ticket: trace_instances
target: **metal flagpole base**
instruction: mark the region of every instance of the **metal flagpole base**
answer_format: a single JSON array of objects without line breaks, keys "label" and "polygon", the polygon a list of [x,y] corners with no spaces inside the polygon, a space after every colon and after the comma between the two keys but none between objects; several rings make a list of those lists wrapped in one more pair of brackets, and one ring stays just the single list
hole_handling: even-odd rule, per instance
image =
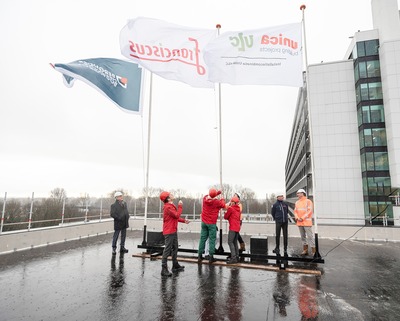
[{"label": "metal flagpole base", "polygon": [[217,254],[222,253],[224,253],[224,249],[222,245],[222,228],[219,229],[220,237],[220,244],[216,252]]},{"label": "metal flagpole base", "polygon": [[319,233],[315,233],[315,243],[316,251],[314,255],[314,258],[317,259],[321,259],[321,256],[319,252],[318,234]]},{"label": "metal flagpole base", "polygon": [[146,235],[147,230],[147,226],[145,225],[144,224],[143,237],[142,246],[147,246]]}]

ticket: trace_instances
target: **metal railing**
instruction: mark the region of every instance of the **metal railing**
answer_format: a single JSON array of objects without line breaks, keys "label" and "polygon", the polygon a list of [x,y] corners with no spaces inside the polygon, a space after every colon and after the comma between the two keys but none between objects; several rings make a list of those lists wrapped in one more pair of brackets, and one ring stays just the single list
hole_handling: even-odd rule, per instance
[{"label": "metal railing", "polygon": [[[83,216],[67,217],[64,216],[56,219],[40,220],[35,221],[33,216],[30,216],[30,219],[19,222],[11,222],[7,223],[2,221],[0,230],[0,234],[6,231],[15,231],[26,230],[30,231],[31,228],[42,228],[68,225],[71,224],[85,224],[92,221],[95,222],[100,222],[103,220],[112,219],[111,217],[102,215],[101,213],[94,215],[88,215],[86,212]],[[335,222],[339,225],[374,225],[372,221],[373,216],[364,219],[348,217],[349,218],[326,217],[320,218],[319,224],[324,225],[331,225],[334,223],[327,223],[327,221]],[[243,218],[243,222],[275,224],[270,214],[255,214],[244,214]],[[383,215],[378,217],[374,217],[374,220],[379,222],[379,226],[383,226],[386,227],[396,225],[395,222],[400,220],[388,217],[386,213]],[[162,220],[162,213],[157,212],[148,213],[147,217],[150,219]],[[192,221],[200,221],[200,215],[188,214],[182,214],[182,217],[186,218]],[[140,218],[144,218],[144,213],[135,213],[130,215],[131,219]],[[341,224],[340,222],[359,222],[352,224]],[[13,228],[6,228],[8,227],[15,227]]]}]

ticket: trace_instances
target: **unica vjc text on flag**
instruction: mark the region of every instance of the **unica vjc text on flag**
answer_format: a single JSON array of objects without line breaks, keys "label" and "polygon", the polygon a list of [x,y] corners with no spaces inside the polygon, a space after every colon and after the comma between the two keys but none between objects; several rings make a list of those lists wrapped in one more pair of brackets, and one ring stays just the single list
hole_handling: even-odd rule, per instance
[{"label": "unica vjc text on flag", "polygon": [[204,46],[216,37],[216,30],[200,29],[194,29],[165,22],[160,20],[142,17],[140,17],[129,21],[120,32],[120,43],[121,53],[126,57],[134,61],[150,71],[166,79],[181,81],[194,87],[214,88],[214,84],[208,80],[208,71],[203,59],[203,50]]},{"label": "unica vjc text on flag", "polygon": [[275,85],[294,86],[301,87],[303,82],[301,23],[290,24],[254,30],[249,30],[234,32],[227,32],[222,34],[217,38],[210,42],[204,49],[204,58],[209,70],[209,80],[213,82],[229,83],[235,85]]}]

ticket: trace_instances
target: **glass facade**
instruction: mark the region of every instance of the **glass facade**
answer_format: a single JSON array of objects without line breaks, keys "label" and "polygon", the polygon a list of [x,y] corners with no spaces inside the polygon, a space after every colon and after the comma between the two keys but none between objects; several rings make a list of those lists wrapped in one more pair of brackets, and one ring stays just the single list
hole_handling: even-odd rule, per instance
[{"label": "glass facade", "polygon": [[[388,218],[393,218],[393,211],[392,204],[388,197],[391,192],[391,182],[390,178],[384,112],[382,86],[380,74],[379,49],[379,40],[369,40],[367,41],[357,42],[352,54],[354,61],[354,68],[357,109],[359,132],[359,137],[361,164],[363,183],[364,211],[366,221],[370,221],[373,224],[382,224],[385,213]],[[375,217],[377,218],[371,221]]]}]

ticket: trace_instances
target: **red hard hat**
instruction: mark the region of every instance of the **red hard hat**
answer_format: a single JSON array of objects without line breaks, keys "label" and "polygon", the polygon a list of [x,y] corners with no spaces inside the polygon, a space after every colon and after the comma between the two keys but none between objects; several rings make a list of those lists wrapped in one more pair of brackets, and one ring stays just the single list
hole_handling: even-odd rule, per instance
[{"label": "red hard hat", "polygon": [[218,194],[218,192],[215,188],[211,188],[209,191],[209,195],[211,198],[215,198]]},{"label": "red hard hat", "polygon": [[160,199],[163,203],[165,201],[170,194],[169,192],[165,191],[163,191],[160,195]]}]

